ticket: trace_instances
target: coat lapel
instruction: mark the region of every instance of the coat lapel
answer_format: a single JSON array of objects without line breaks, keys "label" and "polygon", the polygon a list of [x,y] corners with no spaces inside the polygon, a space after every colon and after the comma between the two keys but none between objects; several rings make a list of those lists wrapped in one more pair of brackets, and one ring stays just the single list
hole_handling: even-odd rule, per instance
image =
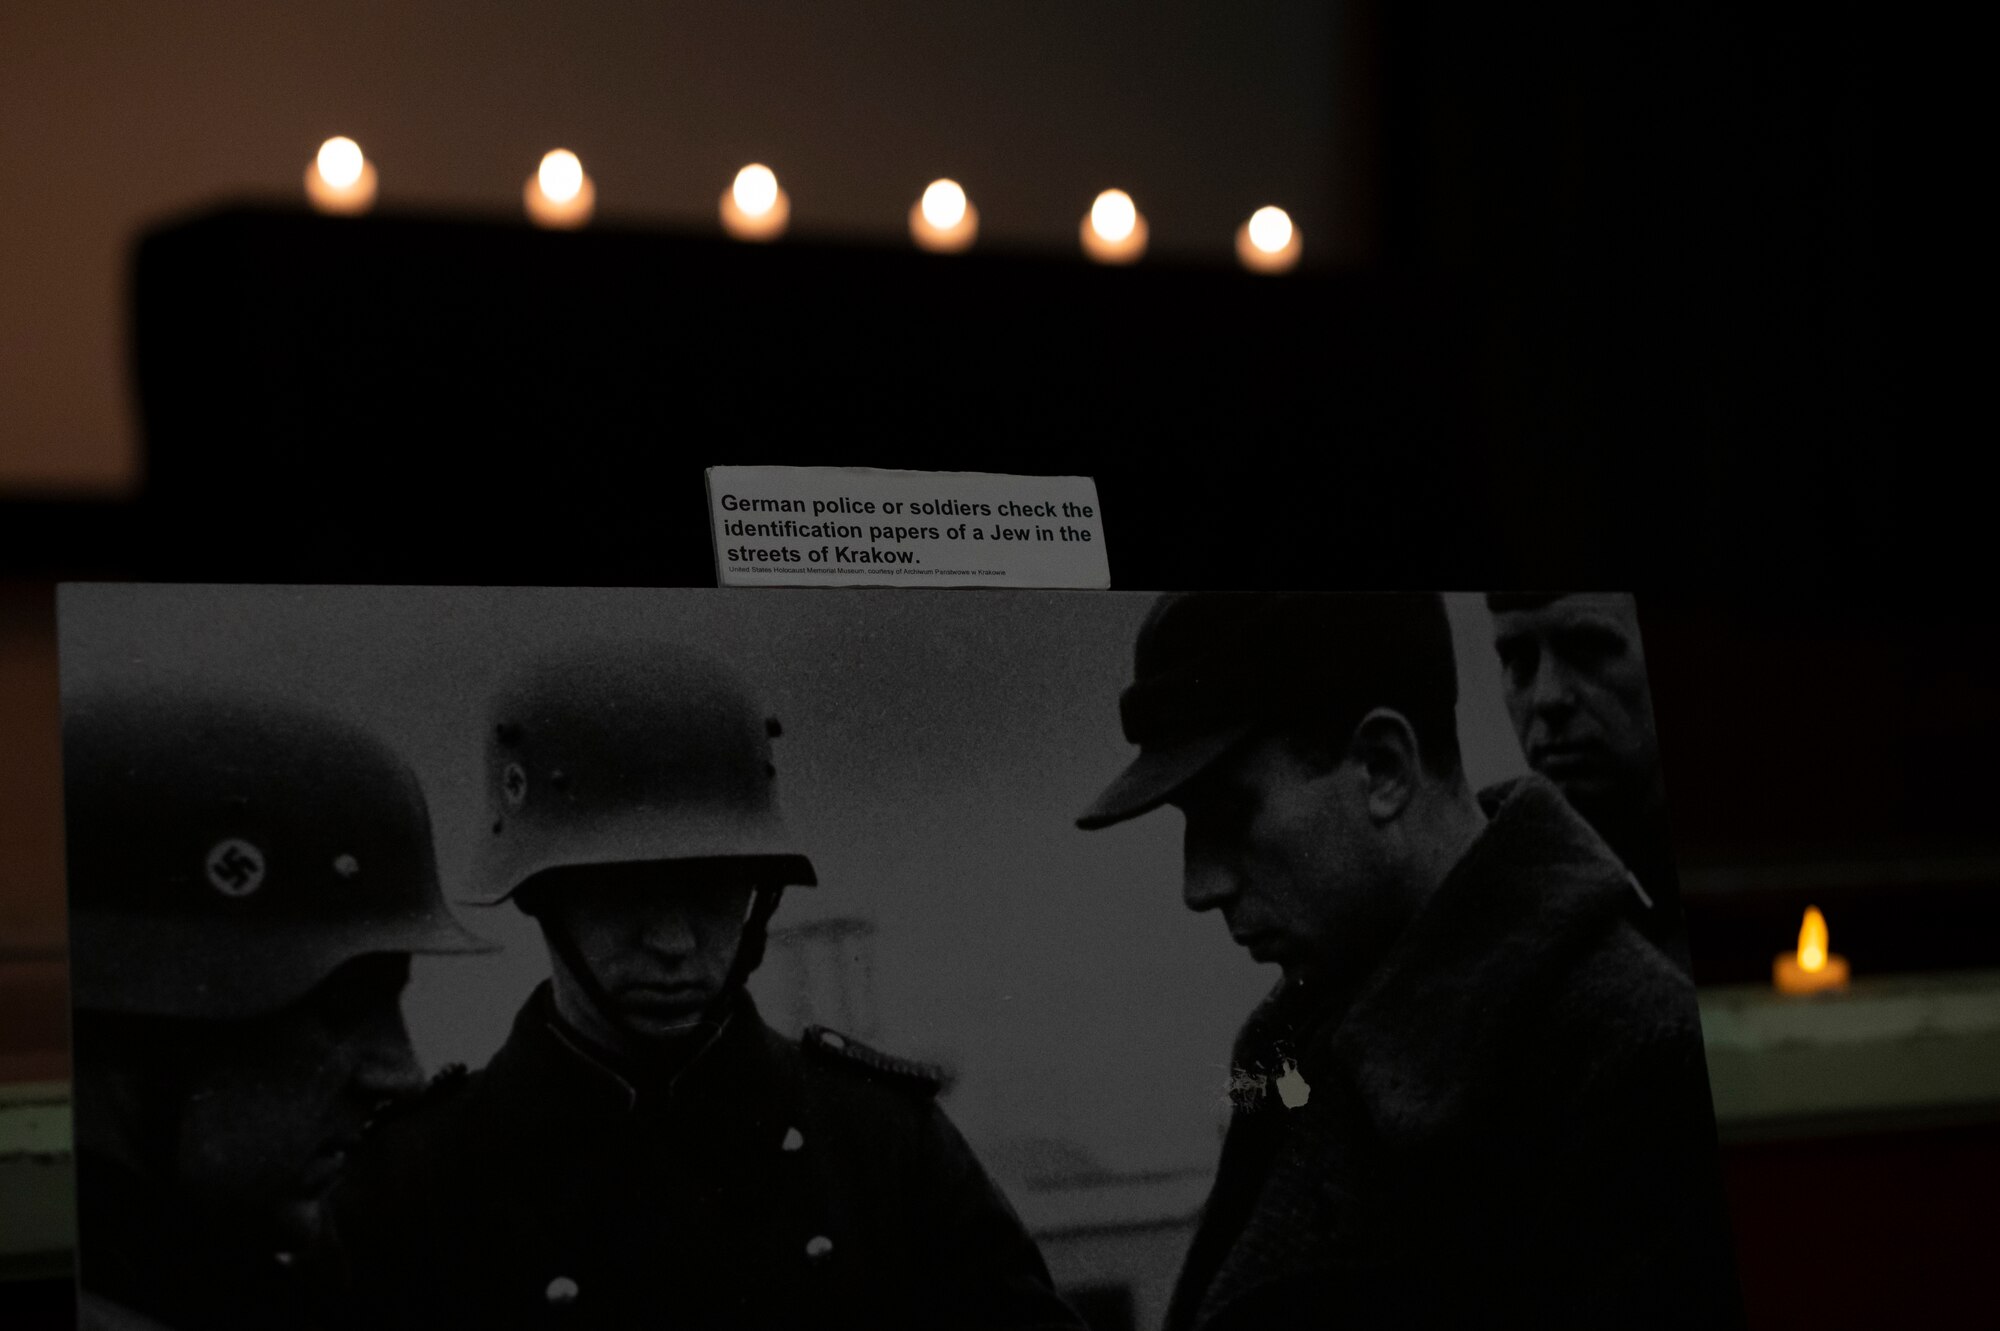
[{"label": "coat lapel", "polygon": [[1291,1280],[1333,1287],[1347,1275],[1366,1271],[1427,1218],[1400,1212],[1394,1180],[1401,1161],[1479,1122],[1483,1101],[1530,1023],[1524,1016],[1629,903],[1629,892],[1607,848],[1545,781],[1526,777],[1483,794],[1491,820],[1350,1006],[1328,1013],[1281,984],[1245,1025],[1235,1065],[1257,1076],[1292,1060],[1311,1092],[1305,1104],[1287,1109],[1272,1081],[1242,1100],[1169,1316],[1168,1328],[1199,1327],[1278,1281]]},{"label": "coat lapel", "polygon": [[1333,1058],[1364,1101],[1375,1130],[1389,1144],[1406,1147],[1477,1121],[1481,1101],[1534,1025],[1529,1018],[1580,959],[1636,901],[1609,849],[1547,781],[1530,776],[1483,792],[1491,820],[1421,911],[1333,1038]]}]

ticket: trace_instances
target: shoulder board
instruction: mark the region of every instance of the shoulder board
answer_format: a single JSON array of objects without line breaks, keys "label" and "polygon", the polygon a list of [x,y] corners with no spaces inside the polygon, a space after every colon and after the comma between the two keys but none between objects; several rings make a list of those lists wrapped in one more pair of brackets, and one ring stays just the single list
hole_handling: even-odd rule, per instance
[{"label": "shoulder board", "polygon": [[801,1036],[801,1045],[808,1055],[858,1068],[909,1083],[926,1095],[936,1095],[945,1080],[943,1070],[933,1065],[884,1053],[831,1029],[811,1025]]},{"label": "shoulder board", "polygon": [[455,1062],[442,1067],[418,1094],[386,1103],[375,1111],[365,1123],[362,1132],[364,1138],[389,1123],[449,1098],[469,1084],[470,1074],[465,1064]]}]

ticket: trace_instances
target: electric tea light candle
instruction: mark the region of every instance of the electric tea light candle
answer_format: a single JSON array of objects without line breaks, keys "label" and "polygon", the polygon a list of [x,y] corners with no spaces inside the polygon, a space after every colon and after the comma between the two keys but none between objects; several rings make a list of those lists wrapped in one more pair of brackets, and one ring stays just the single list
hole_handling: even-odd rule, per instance
[{"label": "electric tea light candle", "polygon": [[1089,257],[1101,263],[1126,264],[1137,261],[1145,252],[1148,232],[1145,219],[1137,209],[1130,195],[1120,189],[1108,189],[1098,195],[1081,226],[1082,247]]},{"label": "electric tea light candle", "polygon": [[1779,955],[1774,961],[1773,972],[1774,984],[1781,992],[1789,994],[1809,994],[1846,988],[1849,981],[1849,965],[1845,958],[1829,951],[1829,935],[1825,919],[1817,907],[1808,907],[1804,917],[1795,953]]},{"label": "electric tea light candle", "polygon": [[1290,270],[1299,261],[1301,244],[1298,232],[1285,210],[1274,206],[1258,208],[1238,230],[1236,237],[1236,251],[1240,262],[1252,272],[1278,273]]},{"label": "electric tea light candle", "polygon": [[336,136],[325,141],[305,173],[305,187],[309,202],[319,212],[337,215],[355,215],[368,211],[377,196],[378,176],[374,164],[369,162],[356,142],[344,136]]},{"label": "electric tea light candle", "polygon": [[931,183],[910,211],[909,224],[913,240],[920,248],[937,253],[954,253],[967,249],[976,237],[978,221],[977,212],[958,183],[949,179],[940,179]]},{"label": "electric tea light candle", "polygon": [[789,219],[789,200],[772,170],[761,164],[751,164],[741,169],[720,201],[721,220],[726,231],[738,240],[757,241],[772,240],[783,234]]},{"label": "electric tea light candle", "polygon": [[531,220],[541,227],[560,229],[582,227],[594,212],[594,186],[576,154],[566,149],[556,149],[545,154],[536,172],[524,185],[524,204]]}]

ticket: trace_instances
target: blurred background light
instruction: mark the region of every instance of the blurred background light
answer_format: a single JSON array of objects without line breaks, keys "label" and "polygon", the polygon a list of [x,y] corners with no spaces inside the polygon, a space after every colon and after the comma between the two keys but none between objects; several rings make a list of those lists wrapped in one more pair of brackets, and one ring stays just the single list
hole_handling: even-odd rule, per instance
[{"label": "blurred background light", "polygon": [[939,253],[958,252],[970,247],[977,235],[978,216],[960,184],[948,178],[940,178],[929,185],[911,212],[909,223],[913,240],[922,248]]},{"label": "blurred background light", "polygon": [[1258,208],[1238,230],[1236,238],[1237,255],[1243,266],[1253,271],[1271,273],[1288,271],[1298,263],[1302,247],[1298,231],[1287,212],[1275,205]]},{"label": "blurred background light", "polygon": [[319,212],[349,216],[367,211],[375,201],[378,181],[376,170],[353,139],[336,135],[323,143],[305,174],[305,185],[308,201]]},{"label": "blurred background light", "polygon": [[1147,247],[1148,229],[1146,221],[1129,194],[1120,189],[1107,189],[1098,194],[1081,228],[1081,241],[1086,254],[1098,262],[1110,264],[1132,263],[1142,257]]},{"label": "blurred background light", "polygon": [[774,239],[783,234],[789,222],[789,199],[770,167],[754,162],[740,169],[722,199],[720,212],[725,231],[740,240],[762,241]]},{"label": "blurred background light", "polygon": [[587,223],[594,211],[595,192],[594,185],[577,155],[570,150],[558,148],[544,154],[536,171],[524,188],[524,205],[531,220],[545,228],[566,229],[579,227]]}]

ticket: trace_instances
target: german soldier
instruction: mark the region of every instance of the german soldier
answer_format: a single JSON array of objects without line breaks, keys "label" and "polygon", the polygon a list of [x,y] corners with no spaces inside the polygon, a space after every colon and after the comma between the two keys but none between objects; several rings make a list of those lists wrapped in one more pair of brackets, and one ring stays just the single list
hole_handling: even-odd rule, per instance
[{"label": "german soldier", "polygon": [[815,868],[789,839],[778,812],[771,740],[779,731],[726,669],[682,649],[614,647],[549,660],[497,700],[485,738],[488,812],[473,887],[478,903],[512,902],[540,924],[552,971],[523,1007],[504,1046],[483,1071],[456,1079],[373,1135],[334,1204],[362,1324],[374,1326],[585,1327],[1076,1327],[1030,1238],[933,1099],[940,1083],[930,1071],[815,1027],[797,1044],[767,1028],[744,986],[764,951],[766,927],[786,886],[814,886]]},{"label": "german soldier", "polygon": [[386,1099],[422,1086],[398,1005],[412,954],[484,951],[448,914],[438,884],[426,804],[409,769],[377,741],[349,725],[296,706],[239,696],[119,689],[70,699],[64,727],[76,1061],[74,1100],[79,1184],[81,1323],[85,1328],[263,1328],[313,1325],[312,1244],[322,1197],[368,1117]]}]

